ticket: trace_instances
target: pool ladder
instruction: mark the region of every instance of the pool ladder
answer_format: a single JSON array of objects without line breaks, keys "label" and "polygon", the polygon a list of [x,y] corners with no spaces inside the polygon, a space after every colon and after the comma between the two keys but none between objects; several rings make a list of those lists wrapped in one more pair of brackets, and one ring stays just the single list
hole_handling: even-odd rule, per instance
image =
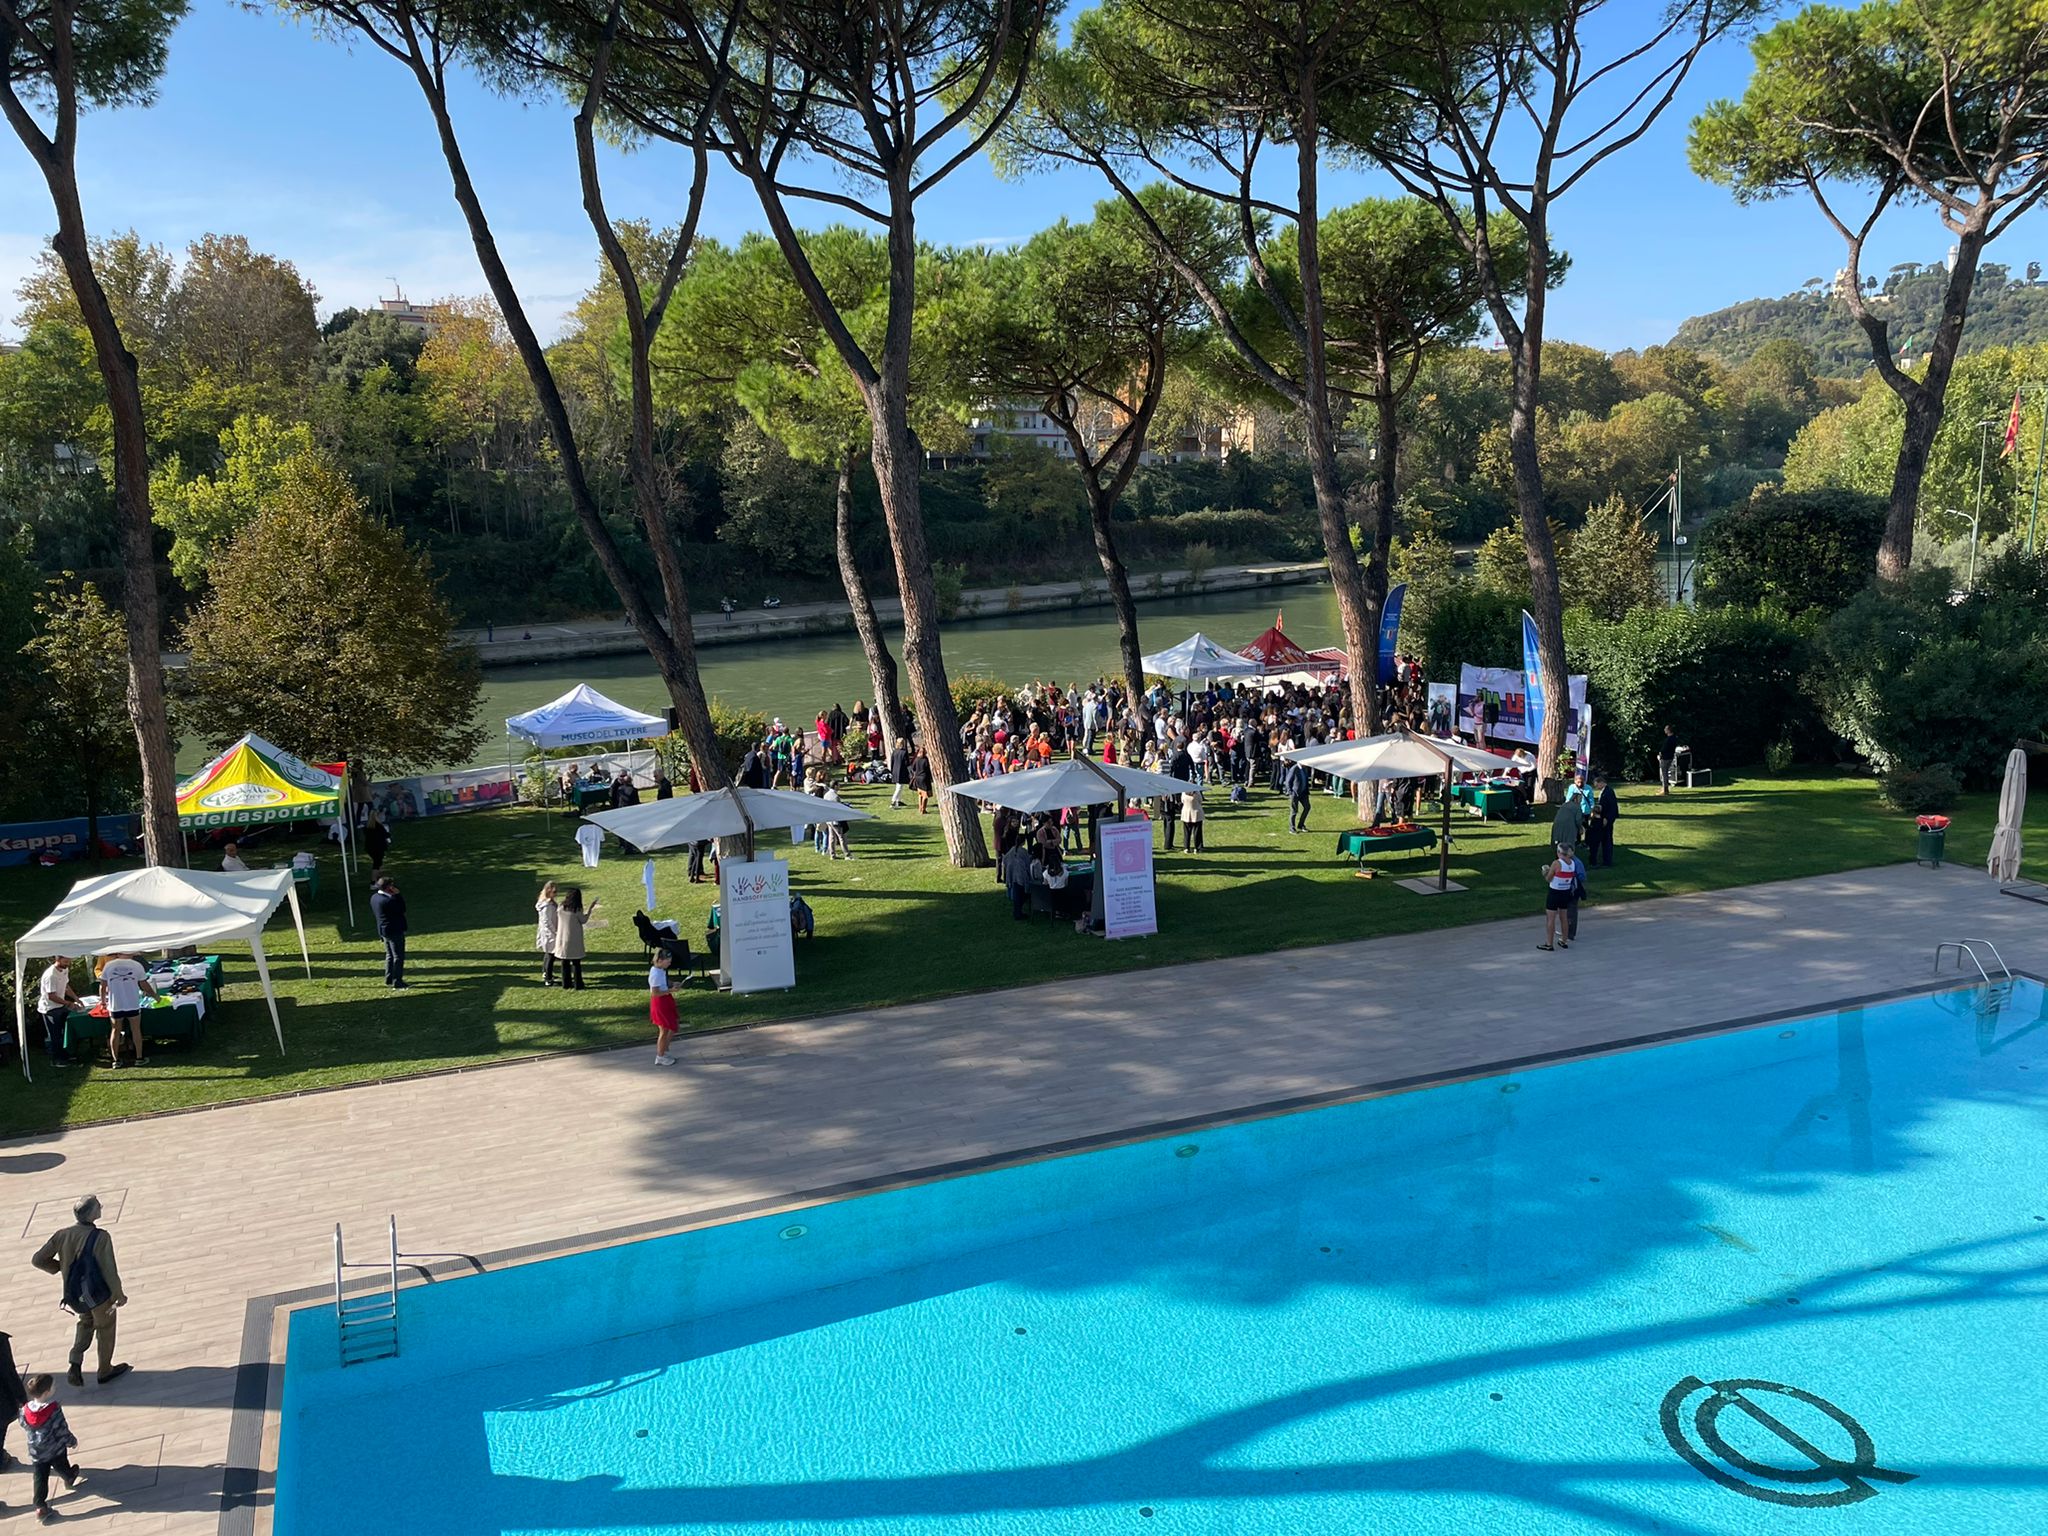
[{"label": "pool ladder", "polygon": [[1963,970],[1964,956],[1979,970],[1980,976],[1987,985],[1994,985],[1992,971],[1986,967],[1977,949],[1980,945],[1989,953],[1991,961],[2003,983],[2009,987],[2014,977],[1991,940],[1982,938],[1946,941],[1938,944],[1934,953],[1934,968],[1937,974],[1941,971],[1944,954],[1951,949],[1956,952],[1958,971]]},{"label": "pool ladder", "polygon": [[[459,1259],[481,1274],[485,1267],[473,1256],[455,1253],[403,1252],[399,1247],[394,1214],[388,1218],[388,1257],[373,1261],[349,1260],[346,1255],[341,1224],[337,1222],[334,1233],[334,1305],[338,1331],[341,1365],[346,1366],[395,1357],[399,1352],[399,1269],[411,1269],[423,1282],[432,1283],[437,1277],[425,1266],[413,1261],[425,1259]],[[345,1289],[348,1270],[376,1271],[381,1282],[349,1295]]]}]

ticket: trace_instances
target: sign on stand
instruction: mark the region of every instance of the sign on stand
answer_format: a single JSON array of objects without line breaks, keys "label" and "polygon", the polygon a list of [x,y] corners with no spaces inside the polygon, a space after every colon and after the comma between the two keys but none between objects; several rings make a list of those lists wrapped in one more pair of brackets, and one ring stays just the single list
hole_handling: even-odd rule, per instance
[{"label": "sign on stand", "polygon": [[788,989],[794,985],[793,947],[789,913],[789,866],[771,857],[752,861],[722,860],[720,866],[721,906],[720,956],[730,990],[736,994],[769,989]]},{"label": "sign on stand", "polygon": [[1105,938],[1112,939],[1156,934],[1157,930],[1151,821],[1142,820],[1104,821],[1098,826],[1099,848],[1098,879],[1101,883]]}]

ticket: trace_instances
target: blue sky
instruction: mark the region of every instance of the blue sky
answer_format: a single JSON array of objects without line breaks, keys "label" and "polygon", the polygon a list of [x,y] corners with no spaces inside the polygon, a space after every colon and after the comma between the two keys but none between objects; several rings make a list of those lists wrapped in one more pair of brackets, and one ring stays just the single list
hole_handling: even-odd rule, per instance
[{"label": "blue sky", "polygon": [[[80,153],[83,202],[96,233],[128,228],[175,249],[206,232],[237,233],[294,263],[319,292],[322,312],[390,295],[394,281],[417,300],[484,288],[417,90],[398,64],[361,46],[351,53],[279,17],[203,0],[177,32],[157,105],[87,118]],[[1686,123],[1707,100],[1740,92],[1748,71],[1746,49],[1726,43],[1703,60],[1676,106],[1641,143],[1612,160],[1556,208],[1556,238],[1575,258],[1570,279],[1554,298],[1551,335],[1611,349],[1665,341],[1684,317],[1749,297],[1783,293],[1840,265],[1839,240],[1803,201],[1740,210],[1723,191],[1693,178],[1684,161]],[[566,108],[509,102],[472,89],[457,103],[458,126],[511,268],[538,325],[548,335],[596,271],[595,247],[579,206]],[[923,204],[921,231],[931,241],[960,242],[1022,238],[1063,214],[1084,215],[1103,189],[1082,169],[1005,183],[976,162]],[[0,287],[10,295],[51,229],[47,194],[25,154],[10,135],[0,136]],[[666,150],[616,158],[606,174],[613,213],[669,221],[678,209],[680,162]],[[1879,273],[1898,260],[1937,260],[1949,241],[1930,211],[1897,213],[1865,268]],[[727,177],[707,201],[705,232],[729,239],[761,224],[750,191]],[[2017,267],[2037,254],[2038,215],[2009,233],[1993,253]],[[1388,189],[1364,174],[1332,177],[1328,205]],[[0,329],[11,335],[12,303],[0,304]]]}]

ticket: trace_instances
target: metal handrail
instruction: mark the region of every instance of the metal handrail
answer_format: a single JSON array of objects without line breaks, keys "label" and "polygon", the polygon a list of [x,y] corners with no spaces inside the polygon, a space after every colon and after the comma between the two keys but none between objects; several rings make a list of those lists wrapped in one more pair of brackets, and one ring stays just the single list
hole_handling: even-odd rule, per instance
[{"label": "metal handrail", "polygon": [[1940,973],[1944,953],[1952,948],[1957,952],[1959,972],[1962,968],[1962,956],[1967,955],[1987,985],[1992,984],[1992,978],[1975,946],[1982,944],[1989,952],[1994,962],[2006,981],[2012,981],[2012,974],[1993,943],[1986,938],[1943,941],[1938,944],[1934,953],[1934,971]]},{"label": "metal handrail", "polygon": [[[389,1325],[392,1355],[398,1351],[396,1338],[399,1309],[399,1269],[406,1268],[417,1274],[423,1283],[433,1283],[436,1277],[430,1269],[416,1260],[455,1259],[465,1262],[478,1274],[485,1272],[481,1261],[471,1255],[449,1252],[409,1252],[399,1249],[394,1213],[388,1219],[388,1257],[378,1261],[350,1261],[346,1257],[341,1224],[336,1223],[334,1236],[335,1312],[345,1354],[347,1334],[351,1328]],[[344,1295],[346,1274],[350,1270],[376,1270],[387,1276],[384,1289],[350,1297]]]}]

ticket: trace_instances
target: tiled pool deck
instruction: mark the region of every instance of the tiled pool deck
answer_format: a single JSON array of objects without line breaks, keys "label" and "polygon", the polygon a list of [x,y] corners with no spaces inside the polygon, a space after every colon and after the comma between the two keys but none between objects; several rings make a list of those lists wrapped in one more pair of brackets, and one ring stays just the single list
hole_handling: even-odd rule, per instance
[{"label": "tiled pool deck", "polygon": [[[25,1368],[60,1366],[70,1327],[26,1257],[77,1194],[95,1188],[107,1198],[131,1303],[121,1318],[121,1353],[137,1370],[116,1387],[68,1392],[93,1495],[64,1505],[108,1532],[218,1532],[243,1339],[267,1349],[267,1315],[250,1298],[330,1284],[333,1223],[372,1255],[393,1212],[407,1247],[483,1254],[781,1202],[811,1192],[1045,1145],[1418,1078],[1767,1013],[1810,1008],[1927,982],[1937,940],[1988,935],[2014,968],[2048,974],[2048,907],[2000,895],[1979,870],[1904,866],[1586,912],[1583,943],[1566,954],[1539,954],[1540,917],[772,1026],[688,1042],[674,1071],[652,1069],[645,1049],[545,1061],[0,1143],[0,1181],[16,1255],[0,1269],[0,1318]],[[23,1516],[28,1479],[0,1473],[0,1523]],[[267,1528],[263,1491],[229,1528]]]}]

